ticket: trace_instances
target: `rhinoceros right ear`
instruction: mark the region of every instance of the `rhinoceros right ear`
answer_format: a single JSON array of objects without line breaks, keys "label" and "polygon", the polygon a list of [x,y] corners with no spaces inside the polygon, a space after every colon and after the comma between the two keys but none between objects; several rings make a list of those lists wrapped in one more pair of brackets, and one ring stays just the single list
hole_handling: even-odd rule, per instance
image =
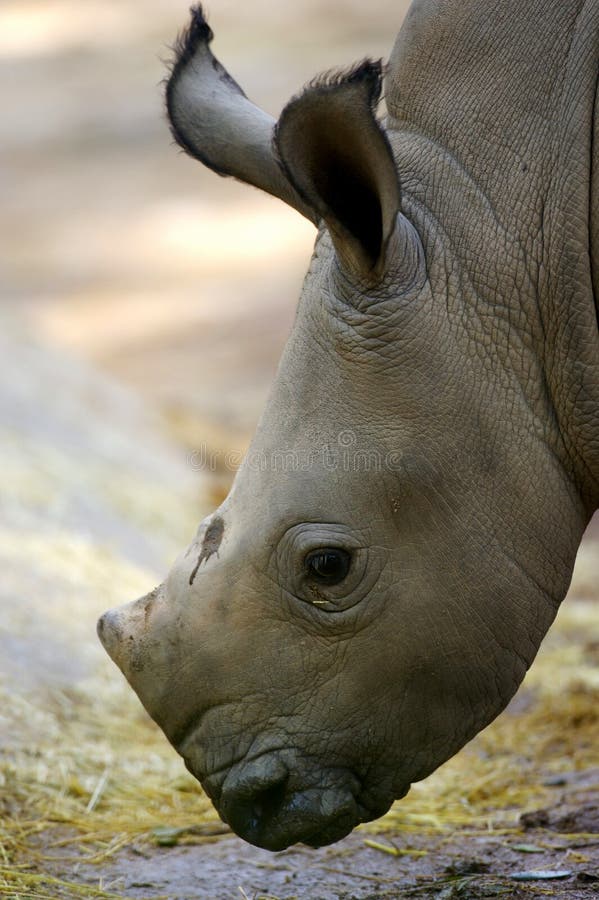
[{"label": "rhinoceros right ear", "polygon": [[210,49],[213,33],[206,21],[202,8],[199,4],[191,9],[191,21],[176,43],[174,63],[166,85],[166,104],[173,137],[186,152],[219,174],[231,176],[260,188],[280,198],[317,224],[317,216],[313,208],[303,200],[288,180],[275,155],[272,143],[275,120],[250,101],[239,86],[213,55]]},{"label": "rhinoceros right ear", "polygon": [[275,133],[275,145],[288,178],[302,198],[324,219],[342,263],[364,277],[377,277],[384,268],[386,246],[394,230],[400,206],[400,188],[392,151],[386,136],[375,116],[375,108],[381,92],[382,80],[382,62],[365,61],[346,74],[324,77],[310,84],[302,94],[290,102],[282,112]]}]

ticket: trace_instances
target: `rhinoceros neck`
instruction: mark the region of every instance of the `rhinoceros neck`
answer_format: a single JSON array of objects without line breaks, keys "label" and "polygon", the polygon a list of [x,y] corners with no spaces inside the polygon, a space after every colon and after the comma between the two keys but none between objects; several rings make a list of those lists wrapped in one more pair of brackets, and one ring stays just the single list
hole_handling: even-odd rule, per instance
[{"label": "rhinoceros neck", "polygon": [[[574,467],[576,478],[591,507],[599,504],[599,328],[593,289],[593,240],[599,254],[599,237],[592,234],[593,193],[591,182],[593,126],[599,57],[599,1],[521,0],[415,0],[391,56],[387,88],[388,125],[401,179],[404,210],[419,230],[433,270],[443,256],[448,307],[467,330],[493,342],[502,366],[510,369],[539,417],[554,417],[555,440]],[[437,272],[437,290],[443,282],[443,273]]]}]

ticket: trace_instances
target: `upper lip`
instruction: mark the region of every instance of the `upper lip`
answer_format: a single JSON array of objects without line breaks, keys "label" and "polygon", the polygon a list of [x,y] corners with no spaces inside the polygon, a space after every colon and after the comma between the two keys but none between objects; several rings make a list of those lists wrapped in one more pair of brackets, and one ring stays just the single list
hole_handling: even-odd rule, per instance
[{"label": "upper lip", "polygon": [[283,752],[286,748],[282,746],[275,746],[252,753],[245,753],[224,764],[213,769],[207,773],[197,771],[191,758],[184,756],[186,764],[192,773],[202,784],[207,793],[213,801],[217,802],[221,792],[222,786],[229,771],[239,764],[249,764],[256,761],[263,756]]}]

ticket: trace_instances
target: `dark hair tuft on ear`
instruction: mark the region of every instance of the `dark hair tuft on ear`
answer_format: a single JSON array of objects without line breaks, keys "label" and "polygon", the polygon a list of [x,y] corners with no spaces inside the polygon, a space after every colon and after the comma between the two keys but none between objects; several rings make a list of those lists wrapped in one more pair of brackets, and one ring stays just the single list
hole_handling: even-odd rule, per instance
[{"label": "dark hair tuft on ear", "polygon": [[203,43],[208,44],[213,40],[213,33],[207,21],[202,5],[198,4],[190,8],[190,20],[188,24],[178,35],[172,48],[173,58],[170,63],[170,77],[175,76],[178,69],[188,64],[193,57],[199,44]]},{"label": "dark hair tuft on ear", "polygon": [[330,70],[320,74],[310,81],[305,87],[302,93],[309,89],[324,93],[330,90],[335,90],[344,85],[363,84],[367,89],[370,106],[374,110],[381,96],[383,81],[384,69],[382,60],[365,59],[349,68],[342,70]]}]

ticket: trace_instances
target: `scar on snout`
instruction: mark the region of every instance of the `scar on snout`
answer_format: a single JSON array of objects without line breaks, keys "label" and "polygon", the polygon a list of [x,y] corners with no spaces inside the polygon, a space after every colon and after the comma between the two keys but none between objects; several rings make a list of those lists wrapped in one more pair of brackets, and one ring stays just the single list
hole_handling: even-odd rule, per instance
[{"label": "scar on snout", "polygon": [[198,560],[189,578],[189,584],[192,585],[198,570],[202,562],[209,559],[213,554],[218,552],[223,536],[225,528],[225,524],[222,518],[217,516],[211,522],[204,535],[201,551],[199,555]]}]

